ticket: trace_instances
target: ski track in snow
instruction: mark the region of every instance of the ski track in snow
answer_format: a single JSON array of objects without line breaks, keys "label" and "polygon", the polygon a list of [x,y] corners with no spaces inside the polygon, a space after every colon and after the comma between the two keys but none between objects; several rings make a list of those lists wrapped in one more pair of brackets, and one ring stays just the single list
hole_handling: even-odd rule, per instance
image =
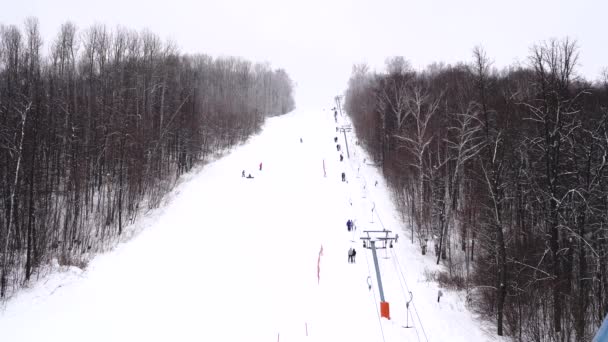
[{"label": "ski track in snow", "polygon": [[[0,336],[3,341],[380,341],[495,341],[492,327],[477,321],[465,307],[463,294],[445,290],[441,302],[437,303],[438,284],[424,280],[424,269],[437,270],[430,255],[422,256],[400,227],[404,226],[390,198],[390,194],[376,167],[362,163],[370,158],[356,145],[353,133],[347,134],[350,159],[345,152],[344,134],[335,132],[334,114],[327,111],[296,111],[280,117],[269,118],[262,132],[224,157],[186,176],[170,195],[166,206],[147,214],[141,221],[147,227],[129,241],[118,245],[114,250],[94,258],[84,272],[74,267],[52,274],[10,300],[0,315]],[[378,251],[385,296],[390,305],[391,320],[379,319],[379,298],[371,251],[363,248],[359,237],[365,229],[380,230],[384,227],[401,236],[393,249]],[[414,294],[409,316],[410,328],[405,329],[408,290]],[[347,264],[347,251],[351,246],[357,250],[356,264]],[[346,220],[350,218],[356,221],[357,229],[353,234],[346,231]],[[337,135],[345,160],[341,163],[333,139]],[[317,260],[321,244],[320,281],[317,281]],[[339,117],[339,124],[349,124],[348,118]],[[256,178],[241,178],[242,170]],[[347,183],[341,182],[341,172],[346,172]],[[373,283],[372,291],[368,289],[367,276]],[[372,219],[371,209],[375,203],[375,214]],[[324,160],[327,177],[322,174]],[[261,161],[264,170],[257,170]]]}]

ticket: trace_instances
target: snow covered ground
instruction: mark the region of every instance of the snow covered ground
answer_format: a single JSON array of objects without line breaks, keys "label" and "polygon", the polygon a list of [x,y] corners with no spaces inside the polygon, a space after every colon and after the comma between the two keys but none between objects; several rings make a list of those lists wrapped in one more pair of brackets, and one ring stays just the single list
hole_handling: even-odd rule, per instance
[{"label": "snow covered ground", "polygon": [[[384,183],[375,167],[362,163],[367,157],[356,143],[352,132],[349,136],[350,157],[341,162],[333,140],[336,135],[344,148],[344,135],[336,133],[333,114],[328,111],[296,111],[287,115],[268,119],[263,131],[225,157],[188,175],[170,195],[166,206],[148,214],[137,224],[146,226],[140,233],[111,252],[95,257],[84,272],[73,267],[47,277],[10,300],[0,315],[0,340],[5,341],[453,341],[493,341],[493,327],[483,327],[465,307],[462,295],[444,290],[441,302],[437,302],[438,285],[425,281],[424,269],[436,270],[431,256],[423,256],[409,241]],[[386,301],[390,302],[391,320],[380,318],[378,292],[371,253],[359,240],[363,230],[391,229],[401,237],[393,249],[378,251]],[[356,264],[347,264],[347,251],[351,246],[357,250]],[[356,220],[358,230],[354,234],[346,231],[346,220]],[[407,314],[406,308],[410,290],[414,299]],[[321,246],[320,279],[317,278],[317,263]],[[338,117],[339,125],[348,124],[348,118]],[[346,172],[348,182],[341,182],[341,172]],[[242,169],[254,179],[241,178]],[[368,276],[374,286],[368,290]],[[407,319],[411,328],[404,328]]]}]

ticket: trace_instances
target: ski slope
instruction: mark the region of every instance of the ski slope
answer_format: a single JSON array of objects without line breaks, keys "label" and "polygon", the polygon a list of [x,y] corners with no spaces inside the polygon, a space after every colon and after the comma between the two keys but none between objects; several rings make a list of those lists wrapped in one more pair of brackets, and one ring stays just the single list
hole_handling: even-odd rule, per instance
[{"label": "ski slope", "polygon": [[[5,341],[393,341],[493,341],[492,327],[484,328],[464,306],[462,295],[443,290],[444,296],[437,302],[438,285],[425,281],[424,269],[437,270],[431,256],[424,256],[410,243],[384,183],[375,167],[362,162],[368,158],[356,143],[352,132],[348,137],[350,157],[341,162],[333,138],[338,135],[340,144],[345,148],[344,135],[337,133],[332,112],[320,111],[299,111],[268,119],[263,132],[222,158],[185,176],[180,184],[168,197],[167,205],[146,215],[132,230],[142,231],[107,254],[96,257],[84,271],[72,267],[47,277],[10,300],[0,315],[0,340]],[[386,299],[391,306],[391,320],[380,318],[378,289],[370,250],[363,248],[359,237],[363,229],[391,229],[401,236],[393,249],[381,250],[378,254]],[[347,251],[351,246],[357,250],[356,264],[347,264]],[[348,233],[345,222],[350,218],[357,223],[357,231]],[[408,291],[412,292],[413,300],[408,314],[405,303],[410,298]],[[322,245],[319,279],[316,267]],[[339,125],[348,124],[348,118],[338,117]],[[249,179],[240,177],[243,170],[255,178]],[[341,172],[346,172],[347,182],[341,182]],[[368,275],[373,287],[368,289]]]}]

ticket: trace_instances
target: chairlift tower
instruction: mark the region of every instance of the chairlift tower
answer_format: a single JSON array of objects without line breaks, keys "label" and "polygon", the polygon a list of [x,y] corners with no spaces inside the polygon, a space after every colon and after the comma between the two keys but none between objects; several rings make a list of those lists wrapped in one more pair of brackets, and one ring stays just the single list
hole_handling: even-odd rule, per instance
[{"label": "chairlift tower", "polygon": [[[390,320],[390,312],[389,303],[385,300],[381,277],[376,249],[385,249],[393,247],[393,241],[397,237],[388,235],[392,232],[389,230],[364,230],[367,236],[359,238],[363,241],[364,248],[369,248],[372,252],[379,291],[381,300],[380,305],[381,316]],[[379,241],[383,242],[382,246],[377,247],[375,243]],[[369,245],[365,243],[369,241]],[[390,246],[386,246],[388,242]]]},{"label": "chairlift tower", "polygon": [[339,111],[341,116],[343,116],[342,110],[341,107],[341,101],[344,96],[342,95],[337,95],[334,99],[336,103],[336,107],[337,107]]},{"label": "chairlift tower", "polygon": [[350,132],[352,131],[352,127],[349,125],[344,125],[339,128],[339,131],[343,133],[347,152],[347,157],[350,158],[349,152],[348,143],[346,135],[346,132]]}]

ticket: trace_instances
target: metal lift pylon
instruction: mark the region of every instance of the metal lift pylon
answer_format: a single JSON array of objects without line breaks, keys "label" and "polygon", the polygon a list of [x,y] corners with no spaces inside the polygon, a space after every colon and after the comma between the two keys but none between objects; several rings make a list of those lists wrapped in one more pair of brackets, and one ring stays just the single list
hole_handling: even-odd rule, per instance
[{"label": "metal lift pylon", "polygon": [[[381,316],[385,318],[390,320],[390,310],[389,303],[385,299],[384,293],[379,266],[378,258],[375,243],[377,240],[384,241],[384,246],[378,248],[387,248],[386,243],[389,239],[391,243],[390,247],[392,247],[392,240],[396,239],[393,237],[388,237],[388,234],[392,231],[386,230],[379,231],[375,230],[367,230],[363,231],[368,235],[366,237],[362,237],[359,239],[364,240],[364,247],[371,249],[374,263],[380,297],[381,300],[380,305],[380,310]],[[380,233],[387,235],[384,237],[372,238],[369,233]],[[369,243],[369,248],[365,243],[366,239]]]}]

